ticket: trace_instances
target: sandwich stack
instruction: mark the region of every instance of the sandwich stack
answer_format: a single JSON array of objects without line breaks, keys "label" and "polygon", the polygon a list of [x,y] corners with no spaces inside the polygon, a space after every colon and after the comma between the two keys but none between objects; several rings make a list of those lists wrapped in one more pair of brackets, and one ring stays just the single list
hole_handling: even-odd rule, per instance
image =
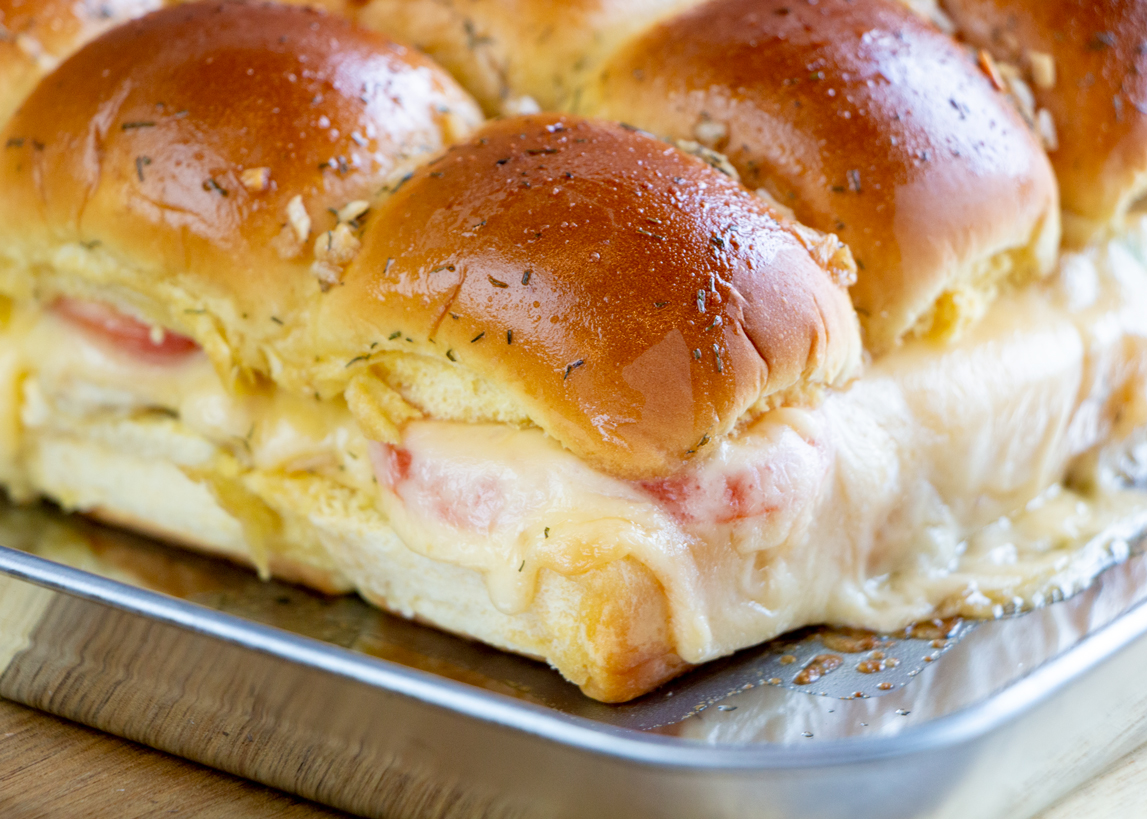
[{"label": "sandwich stack", "polygon": [[[926,617],[1038,604],[1072,558],[1070,532],[1079,503],[1114,501],[1141,473],[1147,442],[1147,228],[1136,206],[1147,189],[1147,2],[951,0],[941,5],[886,0],[578,0],[376,0],[318,8],[237,2],[64,4],[54,0],[0,0],[0,480],[15,500],[40,498],[330,592],[356,591],[379,607],[548,662],[595,699],[630,700],[695,665],[813,622],[892,630]],[[1040,548],[971,560],[968,543],[988,526],[1024,528]]]}]

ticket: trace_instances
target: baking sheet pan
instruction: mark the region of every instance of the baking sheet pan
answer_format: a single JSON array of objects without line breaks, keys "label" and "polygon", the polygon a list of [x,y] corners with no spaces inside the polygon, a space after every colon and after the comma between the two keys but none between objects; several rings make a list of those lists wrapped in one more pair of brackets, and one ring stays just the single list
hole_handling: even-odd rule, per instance
[{"label": "baking sheet pan", "polygon": [[[1092,587],[1073,598],[1024,615],[981,624],[945,623],[941,634],[893,635],[845,652],[840,633],[807,632],[704,667],[637,702],[619,707],[593,703],[542,665],[388,616],[350,597],[327,598],[284,584],[262,582],[243,570],[42,508],[0,507],[0,516],[0,683],[1,696],[355,813],[391,817],[957,817],[1028,816],[1147,740],[1147,562],[1134,547],[1143,521],[1129,521],[1111,536],[1113,565]],[[813,660],[833,650],[844,662],[821,680],[793,682]],[[856,671],[875,652],[900,661],[870,674]]]}]

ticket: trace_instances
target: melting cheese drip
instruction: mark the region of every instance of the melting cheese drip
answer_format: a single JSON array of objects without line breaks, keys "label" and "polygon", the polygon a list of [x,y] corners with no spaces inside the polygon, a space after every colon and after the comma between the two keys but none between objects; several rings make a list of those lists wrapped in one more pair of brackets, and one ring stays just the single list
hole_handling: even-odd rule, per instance
[{"label": "melting cheese drip", "polygon": [[[951,346],[919,341],[881,359],[847,390],[831,394],[816,410],[774,410],[715,443],[671,478],[637,484],[595,472],[536,429],[433,421],[410,422],[398,446],[368,443],[341,401],[319,402],[265,386],[229,395],[200,353],[161,367],[111,349],[50,312],[18,304],[0,346],[0,479],[17,490],[42,491],[80,509],[91,503],[68,475],[51,478],[34,456],[56,441],[84,442],[143,461],[171,464],[197,487],[253,475],[308,475],[363,501],[344,510],[348,529],[385,520],[411,551],[482,574],[495,607],[511,615],[529,608],[540,571],[574,575],[629,555],[652,569],[668,595],[677,651],[686,661],[701,662],[806,624],[828,622],[890,631],[939,612],[984,615],[1058,596],[1086,582],[1121,551],[1115,542],[1079,549],[1100,522],[1137,512],[1142,498],[1119,488],[1121,476],[1139,469],[1147,425],[1147,223],[1121,241],[1066,258],[1052,282],[999,299],[975,331]],[[164,506],[161,490],[139,484],[139,473],[99,495],[110,516],[137,494],[150,499],[119,514],[130,521]],[[245,484],[253,503],[317,519],[323,500],[276,497],[276,481]],[[227,530],[227,516],[245,517],[241,504],[216,491],[218,548],[242,549],[243,532]],[[332,548],[320,559],[354,577],[356,556]],[[167,525],[155,511],[154,529]]]},{"label": "melting cheese drip", "polygon": [[511,613],[527,606],[538,567],[573,572],[630,554],[654,570],[670,598],[678,652],[690,662],[704,661],[810,623],[832,622],[889,631],[940,612],[988,616],[1068,594],[1127,551],[1118,541],[1082,545],[1113,519],[1138,514],[1143,497],[1121,490],[1116,462],[1141,449],[1147,378],[1147,271],[1141,242],[1128,241],[1066,259],[1054,282],[1001,298],[974,332],[951,346],[916,343],[878,361],[864,377],[814,410],[780,410],[765,415],[667,480],[631,485],[590,471],[539,432],[419,421],[407,427],[398,470],[387,451],[376,452],[385,510],[400,536],[438,558],[485,571],[496,605]]}]

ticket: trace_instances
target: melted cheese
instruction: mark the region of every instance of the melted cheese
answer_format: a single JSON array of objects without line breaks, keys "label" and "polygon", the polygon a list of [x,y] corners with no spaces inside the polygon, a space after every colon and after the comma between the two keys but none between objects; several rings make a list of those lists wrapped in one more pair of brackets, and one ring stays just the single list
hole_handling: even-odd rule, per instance
[{"label": "melted cheese", "polygon": [[[1105,475],[1138,447],[1146,450],[1147,274],[1147,229],[1125,241],[1066,258],[1053,282],[997,300],[982,323],[954,346],[917,342],[881,359],[848,390],[833,393],[815,410],[775,410],[706,449],[670,480],[640,483],[622,481],[589,468],[537,429],[434,421],[410,421],[397,445],[368,444],[341,400],[320,402],[262,385],[231,395],[201,354],[164,367],[128,358],[53,315],[32,308],[16,309],[0,348],[0,385],[20,413],[0,414],[5,482],[25,440],[54,435],[97,441],[114,424],[143,427],[158,414],[177,435],[115,434],[143,456],[165,460],[208,483],[241,472],[258,475],[312,472],[370,499],[410,550],[484,575],[494,605],[510,614],[529,608],[540,571],[574,575],[628,555],[652,569],[668,595],[677,650],[686,661],[701,662],[809,623],[832,622],[889,630],[940,611],[984,613],[1084,582],[1104,561],[1078,546],[1101,508],[1125,509]],[[1105,493],[1088,497],[1058,488],[1067,474]],[[253,498],[274,480],[246,484]]]},{"label": "melted cheese", "polygon": [[690,662],[700,662],[809,623],[830,622],[890,630],[941,611],[985,614],[1085,582],[1104,563],[1081,545],[1079,502],[1098,520],[1097,507],[1131,511],[1143,498],[1109,489],[1101,498],[1062,492],[1058,482],[1105,444],[1119,445],[1120,430],[1147,423],[1131,398],[1144,395],[1147,354],[1147,273],[1140,244],[1118,244],[1066,259],[1054,282],[1000,299],[976,330],[950,347],[918,342],[878,361],[864,377],[814,410],[782,410],[765,415],[734,438],[724,440],[669,480],[637,486],[592,472],[537,430],[417,421],[406,428],[399,471],[377,452],[386,512],[401,537],[436,558],[484,571],[497,604],[509,612],[527,606],[537,567],[572,573],[623,554],[634,555],[657,574],[670,599],[678,652]]},{"label": "melted cheese", "polygon": [[12,320],[4,348],[14,361],[11,370],[22,375],[22,423],[29,430],[49,429],[83,436],[94,422],[159,414],[175,416],[184,430],[202,441],[197,458],[188,459],[186,451],[165,453],[181,466],[204,467],[218,452],[234,456],[244,467],[267,471],[310,471],[329,476],[341,483],[364,488],[373,484],[368,462],[366,442],[342,401],[317,401],[265,385],[248,387],[239,396],[226,390],[206,356],[199,352],[173,364],[155,364],[135,358],[92,336],[49,311],[29,310]]}]

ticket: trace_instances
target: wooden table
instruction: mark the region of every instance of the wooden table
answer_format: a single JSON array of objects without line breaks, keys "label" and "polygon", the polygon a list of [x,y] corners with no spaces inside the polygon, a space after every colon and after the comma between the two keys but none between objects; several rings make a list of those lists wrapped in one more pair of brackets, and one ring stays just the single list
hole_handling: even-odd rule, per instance
[{"label": "wooden table", "polygon": [[[204,767],[0,699],[0,817],[73,817],[81,809],[84,816],[129,819],[166,815],[236,819],[283,817],[291,819],[320,819],[346,816],[340,812]],[[1147,816],[1147,746],[1117,761],[1107,772],[1074,791],[1034,819],[1100,819]]]},{"label": "wooden table", "polygon": [[174,815],[199,818],[253,819],[257,817],[314,818],[346,815],[286,794],[0,699],[0,817],[114,817],[120,819]]}]

